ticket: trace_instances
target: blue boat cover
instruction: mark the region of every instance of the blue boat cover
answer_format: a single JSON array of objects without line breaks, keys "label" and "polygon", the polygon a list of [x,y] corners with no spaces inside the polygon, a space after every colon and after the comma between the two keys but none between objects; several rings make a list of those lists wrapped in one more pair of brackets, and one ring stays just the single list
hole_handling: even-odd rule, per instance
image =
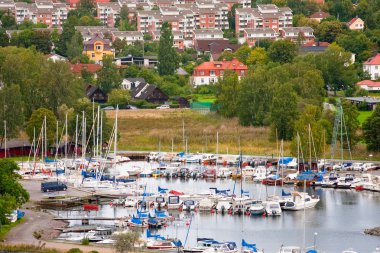
[{"label": "blue boat cover", "polygon": [[290,196],[291,194],[292,193],[285,192],[282,188],[282,196]]},{"label": "blue boat cover", "polygon": [[142,225],[142,223],[141,219],[136,217],[135,218],[134,214],[131,220],[131,223],[138,225]]},{"label": "blue boat cover", "polygon": [[25,216],[25,212],[21,211],[22,210],[17,210],[17,219],[20,219],[24,217]]},{"label": "blue boat cover", "polygon": [[291,157],[283,157],[279,159],[278,163],[281,165],[286,165],[293,161],[293,158]]},{"label": "blue boat cover", "polygon": [[165,238],[159,235],[152,235],[149,229],[147,229],[147,238],[153,238],[161,240],[165,240]]},{"label": "blue boat cover", "polygon": [[317,251],[313,249],[311,249],[306,252],[307,253],[317,253]]},{"label": "blue boat cover", "polygon": [[165,192],[169,189],[165,188],[161,188],[159,185],[158,188],[158,192],[161,193],[167,193]]},{"label": "blue boat cover", "polygon": [[173,241],[174,245],[177,247],[181,247],[182,246],[182,242],[179,240],[175,241]]},{"label": "blue boat cover", "polygon": [[243,238],[242,240],[242,247],[248,248],[252,250],[253,252],[257,252],[256,244],[251,244],[247,243]]}]

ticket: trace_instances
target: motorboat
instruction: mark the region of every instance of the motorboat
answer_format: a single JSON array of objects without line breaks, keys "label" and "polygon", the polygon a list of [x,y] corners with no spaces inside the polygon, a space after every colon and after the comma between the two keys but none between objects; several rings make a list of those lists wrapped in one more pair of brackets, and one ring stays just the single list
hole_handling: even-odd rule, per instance
[{"label": "motorboat", "polygon": [[215,164],[216,162],[216,157],[212,154],[204,154],[202,158],[201,164],[202,163],[204,165],[208,165]]},{"label": "motorboat", "polygon": [[260,182],[267,177],[267,168],[264,166],[259,166],[255,168],[255,171],[253,176],[253,180],[256,181]]},{"label": "motorboat", "polygon": [[186,157],[185,159],[186,163],[201,163],[202,159],[203,159],[203,155],[199,154],[194,154],[196,155],[191,155]]},{"label": "motorboat", "polygon": [[216,179],[216,170],[213,168],[209,168],[203,173],[203,177],[207,179]]},{"label": "motorboat", "polygon": [[282,213],[281,207],[279,203],[279,202],[270,201],[266,203],[266,207],[265,210],[267,215],[270,216],[280,216]]},{"label": "motorboat", "polygon": [[165,177],[169,178],[178,177],[178,176],[180,169],[179,167],[175,166],[170,166],[166,168],[164,173]]},{"label": "motorboat", "polygon": [[355,251],[351,248],[348,249],[341,252],[344,253],[358,253]]},{"label": "motorboat", "polygon": [[204,198],[199,201],[199,211],[201,211],[205,212],[210,211],[215,207],[215,203],[212,199],[208,198]]},{"label": "motorboat", "polygon": [[183,249],[183,252],[186,253],[201,253],[205,251],[206,250],[211,248],[213,244],[216,244],[220,242],[213,240],[215,239],[209,238],[197,238],[197,245],[196,247],[188,248]]},{"label": "motorboat", "polygon": [[155,198],[154,204],[155,208],[161,209],[162,208],[166,207],[167,204],[164,197],[163,196],[159,196]]},{"label": "motorboat", "polygon": [[190,200],[185,200],[183,203],[183,210],[188,211],[193,211],[198,207],[198,203],[194,200],[188,199]]},{"label": "motorboat", "polygon": [[301,247],[297,246],[281,246],[280,251],[279,249],[278,253],[301,253]]},{"label": "motorboat", "polygon": [[131,166],[128,164],[122,165],[124,164],[116,164],[115,166],[115,170],[118,171],[119,171],[122,173],[128,173],[129,176],[137,176],[142,172],[142,168],[138,166]]},{"label": "motorboat", "polygon": [[148,156],[148,161],[157,161],[159,159],[160,155],[158,152],[150,152]]},{"label": "motorboat", "polygon": [[223,199],[219,199],[217,204],[216,207],[217,212],[219,212],[223,214],[228,212],[231,208],[232,210],[232,199],[230,198],[227,198]]},{"label": "motorboat", "polygon": [[231,172],[230,168],[224,167],[220,167],[222,168],[218,168],[217,175],[218,178],[228,178],[232,176],[232,170]]},{"label": "motorboat", "polygon": [[311,197],[308,193],[302,192],[292,192],[292,199],[285,202],[285,204],[282,208],[285,210],[289,210],[296,211],[315,207],[320,200],[319,198],[315,198]]},{"label": "motorboat", "polygon": [[126,198],[124,202],[124,207],[133,207],[137,206],[137,200],[132,198]]},{"label": "motorboat", "polygon": [[139,175],[141,177],[151,177],[153,173],[153,170],[150,168],[144,168]]},{"label": "motorboat", "polygon": [[343,177],[344,176],[340,177],[337,179],[336,188],[341,189],[350,189],[351,187],[351,185],[355,179],[355,175],[353,174],[347,174]]},{"label": "motorboat", "polygon": [[246,196],[244,196],[240,198],[234,198],[232,202],[232,206],[233,214],[237,214],[239,215],[244,214],[248,212],[250,207],[252,203],[252,199]]},{"label": "motorboat", "polygon": [[332,172],[330,173],[328,178],[323,180],[321,184],[321,187],[324,188],[336,188],[337,184],[338,176],[335,172]]},{"label": "motorboat", "polygon": [[182,244],[181,241],[169,240],[155,239],[157,240],[148,241],[147,244],[146,248],[148,249],[159,250],[166,250],[164,251],[170,250],[174,250],[174,249],[178,250],[182,248]]},{"label": "motorboat", "polygon": [[245,179],[253,179],[255,174],[255,170],[254,168],[250,166],[247,166],[243,168],[242,171],[242,177]]},{"label": "motorboat", "polygon": [[375,185],[373,181],[373,177],[372,174],[363,174],[362,176],[361,183],[361,187],[365,190],[373,191],[375,189]]},{"label": "motorboat", "polygon": [[181,201],[179,196],[174,195],[172,196],[168,196],[167,208],[170,210],[172,209],[176,209],[178,210],[182,204],[182,201]]},{"label": "motorboat", "polygon": [[212,244],[211,247],[203,251],[203,253],[231,253],[238,252],[238,250],[237,246],[235,242],[223,242],[225,243],[220,243]]},{"label": "motorboat", "polygon": [[137,217],[133,216],[129,222],[128,220],[128,226],[133,227],[143,228],[147,228],[148,226],[148,224],[144,221],[140,218],[142,217]]},{"label": "motorboat", "polygon": [[266,209],[264,203],[263,205],[262,201],[253,201],[250,207],[249,206],[250,215],[253,216],[263,215],[264,214]]}]

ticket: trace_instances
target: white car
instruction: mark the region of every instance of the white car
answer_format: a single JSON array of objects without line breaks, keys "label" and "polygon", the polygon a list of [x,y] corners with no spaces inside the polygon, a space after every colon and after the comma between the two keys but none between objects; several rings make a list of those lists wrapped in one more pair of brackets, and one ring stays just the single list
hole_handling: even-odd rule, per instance
[{"label": "white car", "polygon": [[157,107],[155,108],[157,109],[170,109],[170,105],[162,105]]}]

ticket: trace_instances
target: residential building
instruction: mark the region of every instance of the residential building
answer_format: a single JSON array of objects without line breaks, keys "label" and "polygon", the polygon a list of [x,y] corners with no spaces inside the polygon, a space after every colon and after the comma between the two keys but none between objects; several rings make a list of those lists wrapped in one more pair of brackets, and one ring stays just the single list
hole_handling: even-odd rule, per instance
[{"label": "residential building", "polygon": [[239,61],[235,58],[230,61],[222,60],[224,61],[213,61],[205,62],[198,66],[194,68],[193,76],[191,77],[193,86],[206,85],[218,82],[218,79],[223,77],[226,70],[231,70],[235,72],[238,76],[239,80],[246,75],[247,71],[248,71],[248,67]]},{"label": "residential building", "polygon": [[124,78],[121,85],[121,88],[127,90],[133,90],[139,86],[140,85],[145,85],[146,83],[144,78]]},{"label": "residential building", "polygon": [[294,42],[301,44],[312,42],[315,40],[315,36],[313,34],[313,29],[310,27],[286,27],[288,28],[283,28],[280,30],[280,34],[283,39],[288,39]]},{"label": "residential building", "polygon": [[257,29],[247,28],[249,29],[244,29],[244,37],[238,40],[241,44],[246,43],[250,46],[255,46],[256,42],[266,39],[275,40],[278,38],[279,34],[278,32],[271,28],[255,28]]},{"label": "residential building", "polygon": [[53,61],[53,62],[64,61],[66,62],[67,60],[67,58],[63,56],[53,53],[54,54],[49,54],[47,57],[47,59]]},{"label": "residential building", "polygon": [[309,17],[311,20],[315,20],[318,21],[319,24],[323,18],[324,19],[330,17],[330,14],[326,12],[321,11],[317,11],[319,12],[316,12],[309,16]]},{"label": "residential building", "polygon": [[88,64],[76,63],[71,65],[71,71],[76,74],[81,74],[82,70],[88,71],[89,73],[94,74],[94,77],[97,78],[97,74],[96,73],[103,67],[99,64]]},{"label": "residential building", "polygon": [[183,50],[185,47],[184,39],[184,35],[182,31],[175,31],[171,32],[173,33],[173,46],[178,49],[181,50]]},{"label": "residential building", "polygon": [[223,31],[220,29],[197,29],[193,30],[193,40],[209,40],[224,39],[223,36]]},{"label": "residential building", "polygon": [[96,103],[106,103],[108,99],[107,94],[104,93],[99,87],[91,85],[88,85],[86,89],[86,96],[90,101],[94,101]]},{"label": "residential building", "polygon": [[368,91],[380,91],[380,81],[364,80],[361,81],[356,84],[361,88]]},{"label": "residential building", "polygon": [[5,11],[9,10],[13,10],[14,8],[15,3],[14,0],[0,0],[0,10]]},{"label": "residential building", "polygon": [[147,84],[142,84],[132,90],[132,96],[134,99],[145,100],[150,103],[158,104],[162,104],[168,101],[169,97],[159,88],[157,86],[146,83]]},{"label": "residential building", "polygon": [[353,104],[356,105],[361,105],[366,104],[368,110],[375,110],[377,106],[380,102],[380,100],[379,98],[369,97],[347,97],[343,99],[345,99],[349,101]]},{"label": "residential building", "polygon": [[116,2],[109,2],[107,3],[97,3],[97,17],[101,22],[109,27],[114,27],[115,25],[116,19],[120,16],[120,12],[121,8],[120,4]]},{"label": "residential building", "polygon": [[127,42],[128,45],[132,44],[138,41],[142,41],[144,40],[143,35],[141,32],[137,31],[111,31],[112,39],[112,41],[115,41],[117,39],[123,40]]},{"label": "residential building", "polygon": [[323,52],[327,49],[330,44],[331,43],[325,42],[313,41],[309,41],[299,47],[299,52],[302,53],[318,53]]},{"label": "residential building", "polygon": [[371,80],[376,80],[380,78],[380,54],[378,53],[373,57],[369,58],[368,60],[363,63],[363,71],[367,72],[370,74],[371,78]]},{"label": "residential building", "polygon": [[218,60],[220,56],[224,51],[228,51],[234,53],[240,46],[236,44],[231,44],[228,39],[223,39],[207,40],[202,39],[198,40],[195,40],[194,49],[196,50],[198,55],[210,55],[213,60]]},{"label": "residential building", "polygon": [[348,22],[347,21],[347,25],[350,30],[363,30],[364,28],[364,22],[361,18],[357,17],[354,18]]},{"label": "residential building", "polygon": [[142,57],[140,56],[134,56],[128,55],[128,56],[116,58],[114,61],[115,61],[115,64],[121,68],[125,66],[131,65],[134,64],[142,67],[153,67],[157,66],[158,62],[157,57],[155,56],[146,56]]},{"label": "residential building", "polygon": [[281,28],[292,27],[292,23],[293,17],[292,10],[288,7],[280,7],[280,8],[273,4],[260,4],[255,8],[237,8],[235,18],[235,30],[238,36],[242,37],[245,29],[250,28],[254,29],[261,28],[270,28],[278,32]]},{"label": "residential building", "polygon": [[116,28],[111,28],[104,26],[75,26],[76,31],[79,31],[81,34],[84,42],[91,40],[96,35],[101,37],[102,38],[109,37],[107,38],[112,38],[112,33],[114,32],[118,32],[118,29]]},{"label": "residential building", "polygon": [[29,21],[33,23],[43,23],[50,27],[61,27],[63,23],[67,18],[69,8],[66,4],[60,3],[56,3],[49,0],[37,0],[31,4],[23,2],[16,2],[14,5],[14,11],[15,17],[17,24],[19,24],[25,21]]},{"label": "residential building", "polygon": [[89,59],[94,61],[98,63],[101,62],[104,56],[110,56],[114,57],[114,51],[111,47],[111,43],[109,39],[104,39],[97,35],[95,35],[91,40],[84,42],[84,47],[83,54],[86,54],[89,58]]}]

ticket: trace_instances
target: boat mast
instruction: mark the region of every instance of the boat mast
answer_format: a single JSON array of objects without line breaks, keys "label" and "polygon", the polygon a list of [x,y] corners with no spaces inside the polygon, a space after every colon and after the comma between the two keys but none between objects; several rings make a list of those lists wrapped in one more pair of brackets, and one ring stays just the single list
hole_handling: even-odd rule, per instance
[{"label": "boat mast", "polygon": [[311,152],[312,154],[311,141],[311,126],[309,123],[308,127],[308,131],[309,135],[308,134],[309,144],[309,170],[312,170],[312,160],[311,156],[312,158]]},{"label": "boat mast", "polygon": [[66,112],[65,117],[65,170],[66,168],[67,153],[68,151],[68,116]]},{"label": "boat mast", "polygon": [[[86,145],[86,133],[85,128],[86,130],[85,122],[86,124],[85,119],[85,113],[86,112],[82,111],[82,149],[81,147],[82,153],[82,163],[86,162],[85,161]],[[84,164],[83,165],[84,167]]]},{"label": "boat mast", "polygon": [[299,175],[300,172],[300,139],[299,132],[297,132],[297,169]]},{"label": "boat mast", "polygon": [[100,154],[103,155],[103,141],[102,143],[103,139],[102,141],[103,135],[102,131],[103,127],[103,113],[100,113]]},{"label": "boat mast", "polygon": [[44,121],[45,119],[44,124],[44,129],[45,145],[45,151],[44,149],[45,153],[44,156],[47,157],[47,119],[45,114]]},{"label": "boat mast", "polygon": [[174,150],[174,141],[172,137],[171,144],[171,151],[173,154]]},{"label": "boat mast", "polygon": [[182,121],[182,130],[183,144],[184,150],[186,150],[186,147],[185,144],[186,146],[185,141],[185,127],[184,118]]},{"label": "boat mast", "polygon": [[99,154],[99,141],[100,125],[100,108],[98,105],[97,116],[97,123],[96,138],[96,155],[98,158]]},{"label": "boat mast", "polygon": [[76,115],[76,119],[75,134],[75,146],[74,155],[75,159],[77,159],[77,155],[78,141],[78,114]]},{"label": "boat mast", "polygon": [[117,142],[118,126],[118,104],[116,107],[115,122],[115,129],[114,144],[114,155],[116,159],[117,151]]}]

